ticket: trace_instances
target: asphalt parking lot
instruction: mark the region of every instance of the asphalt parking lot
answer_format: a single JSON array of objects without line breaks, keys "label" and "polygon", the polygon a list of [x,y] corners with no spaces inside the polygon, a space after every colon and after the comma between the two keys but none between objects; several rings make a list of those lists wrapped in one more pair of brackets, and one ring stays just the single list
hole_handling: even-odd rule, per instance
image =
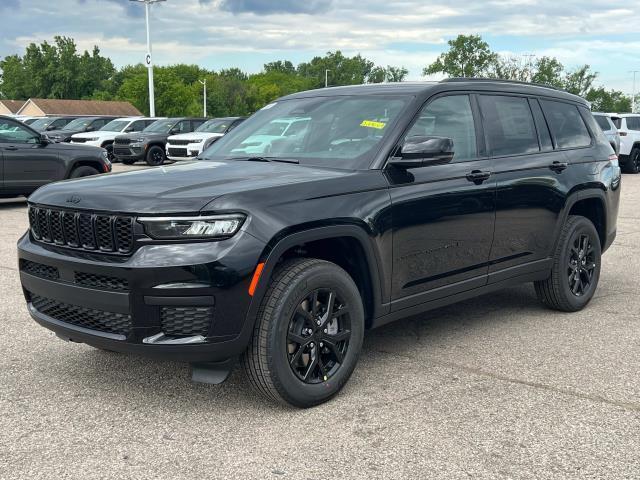
[{"label": "asphalt parking lot", "polygon": [[637,280],[640,269],[640,176],[624,175],[617,241],[605,255],[600,286],[595,299],[583,313],[565,314],[549,311],[538,304],[532,286],[516,287],[408,319],[368,333],[358,368],[341,395],[326,405],[302,411],[270,404],[254,394],[239,370],[221,387],[190,383],[188,366],[99,351],[83,345],[65,343],[32,321],[26,311],[18,278],[15,243],[27,228],[25,200],[0,200],[0,387],[0,478],[122,478],[293,479],[568,478],[640,478],[640,291]]}]

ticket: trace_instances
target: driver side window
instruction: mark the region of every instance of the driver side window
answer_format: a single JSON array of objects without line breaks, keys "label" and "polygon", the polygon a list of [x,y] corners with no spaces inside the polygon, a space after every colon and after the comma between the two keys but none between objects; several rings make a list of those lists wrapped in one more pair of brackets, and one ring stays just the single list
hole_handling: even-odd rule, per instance
[{"label": "driver side window", "polygon": [[10,143],[31,144],[35,144],[39,142],[39,137],[22,125],[20,123],[9,120],[0,120],[0,143]]},{"label": "driver side window", "polygon": [[406,135],[405,140],[413,136],[439,136],[452,138],[454,148],[454,162],[464,161],[477,158],[475,127],[469,95],[452,95],[437,98],[426,105],[419,114],[419,118]]}]

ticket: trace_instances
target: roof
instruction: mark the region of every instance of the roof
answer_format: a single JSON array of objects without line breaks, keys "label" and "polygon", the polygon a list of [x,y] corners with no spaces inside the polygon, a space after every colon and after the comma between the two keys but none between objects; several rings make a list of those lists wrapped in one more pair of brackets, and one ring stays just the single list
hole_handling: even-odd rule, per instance
[{"label": "roof", "polygon": [[623,118],[632,117],[636,117],[640,116],[640,114],[638,113],[624,113],[622,114],[611,114],[611,116]]},{"label": "roof", "polygon": [[43,99],[31,98],[24,104],[20,110],[25,109],[29,103],[36,105],[45,115],[66,115],[95,116],[106,115],[119,117],[132,116],[140,116],[143,114],[129,102],[121,101],[80,100],[52,99]]},{"label": "roof", "polygon": [[10,112],[14,114],[18,112],[22,107],[25,103],[25,101],[23,100],[16,100],[0,99],[0,104],[4,105]]},{"label": "roof", "polygon": [[436,82],[425,81],[413,82],[398,82],[367,84],[325,88],[291,94],[281,99],[286,99],[341,95],[395,94],[418,95],[425,95],[439,92],[460,90],[487,91],[523,94],[531,94],[550,97],[587,104],[586,100],[582,98],[551,86],[514,81],[494,79],[476,78],[451,78]]}]

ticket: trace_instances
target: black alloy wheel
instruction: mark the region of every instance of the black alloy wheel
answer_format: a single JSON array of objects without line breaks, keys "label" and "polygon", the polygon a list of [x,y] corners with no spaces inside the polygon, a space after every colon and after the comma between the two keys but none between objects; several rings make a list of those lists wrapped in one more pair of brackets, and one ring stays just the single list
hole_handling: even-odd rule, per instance
[{"label": "black alloy wheel", "polygon": [[628,168],[630,173],[636,174],[640,172],[640,148],[636,147],[631,150],[628,164]]},{"label": "black alloy wheel", "polygon": [[597,265],[596,260],[596,253],[590,237],[587,233],[583,233],[574,238],[573,244],[571,246],[567,271],[569,286],[571,291],[575,296],[579,297],[585,294],[591,287]]},{"label": "black alloy wheel", "polygon": [[289,323],[287,338],[287,348],[289,365],[296,376],[305,383],[315,384],[327,381],[335,375],[342,365],[349,346],[349,340],[351,335],[349,309],[347,304],[332,289],[317,289],[305,298],[298,306]]},{"label": "black alloy wheel", "polygon": [[165,160],[165,155],[164,151],[161,147],[157,146],[153,146],[149,148],[146,157],[146,163],[150,166],[159,166],[163,164]]}]

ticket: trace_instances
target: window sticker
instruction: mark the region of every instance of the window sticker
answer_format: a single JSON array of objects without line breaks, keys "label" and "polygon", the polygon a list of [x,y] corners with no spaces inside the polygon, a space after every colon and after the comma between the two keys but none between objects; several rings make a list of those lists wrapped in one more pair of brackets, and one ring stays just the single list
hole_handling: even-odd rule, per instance
[{"label": "window sticker", "polygon": [[386,127],[386,123],[382,122],[368,120],[364,120],[359,126],[371,128],[378,129],[380,130],[385,128]]}]

